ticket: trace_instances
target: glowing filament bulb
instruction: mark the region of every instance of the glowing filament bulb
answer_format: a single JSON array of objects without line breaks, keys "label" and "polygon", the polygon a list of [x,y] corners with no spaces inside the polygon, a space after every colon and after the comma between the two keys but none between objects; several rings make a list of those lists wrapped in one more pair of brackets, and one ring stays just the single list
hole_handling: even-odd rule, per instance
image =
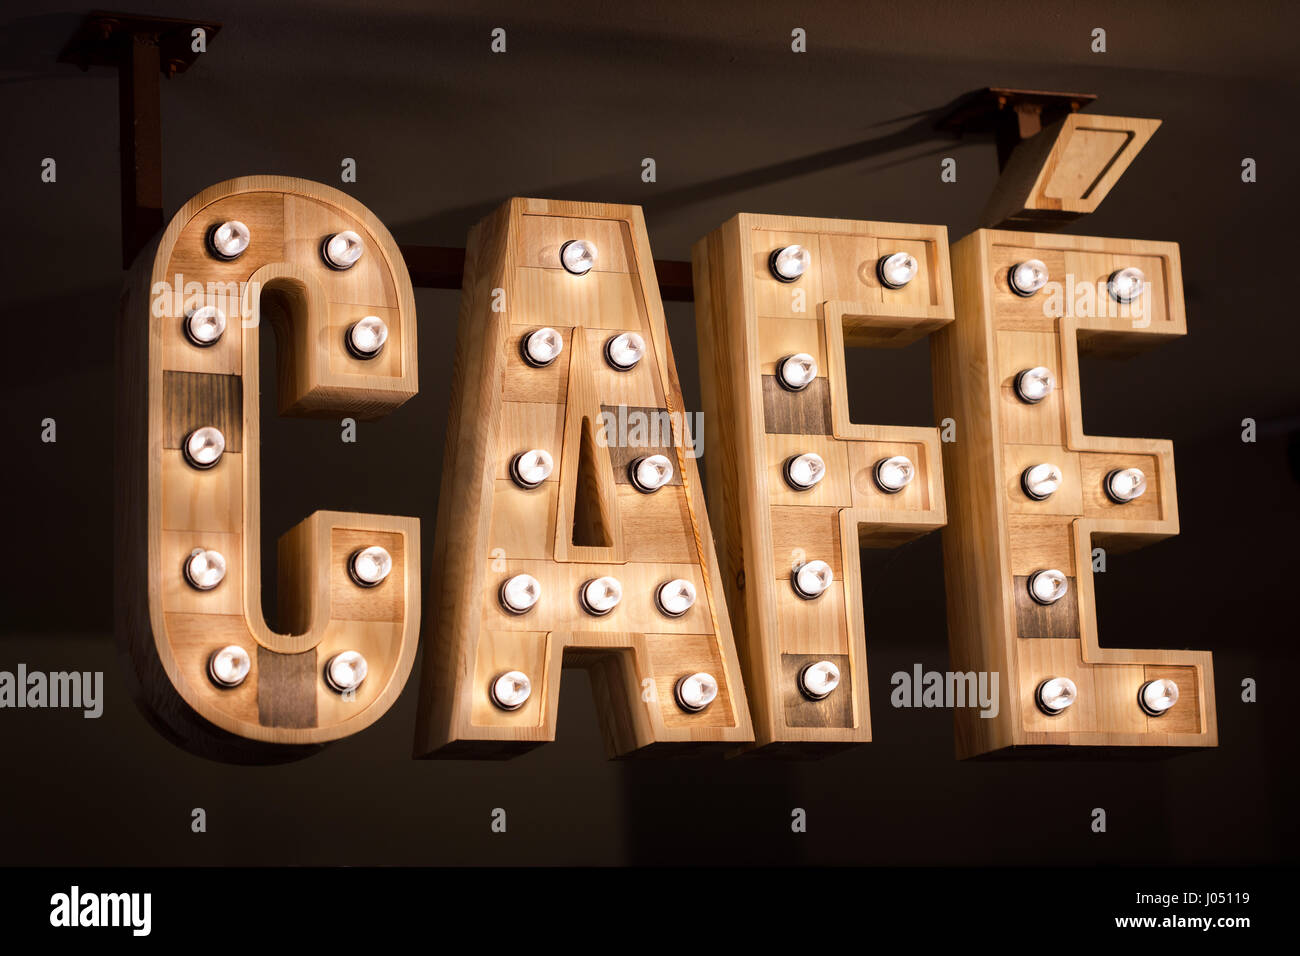
[{"label": "glowing filament bulb", "polygon": [[391,555],[385,548],[376,545],[355,551],[350,556],[348,566],[349,574],[352,580],[361,587],[375,587],[382,583],[389,575],[393,566]]},{"label": "glowing filament bulb", "polygon": [[499,599],[502,606],[508,613],[525,614],[539,602],[541,590],[539,581],[533,576],[526,574],[517,574],[504,581],[499,592]]},{"label": "glowing filament bulb", "polygon": [[875,464],[873,471],[873,478],[880,490],[888,494],[894,494],[903,490],[915,478],[915,467],[909,458],[900,455],[882,459]]},{"label": "glowing filament bulb", "polygon": [[1059,488],[1063,480],[1063,475],[1061,471],[1056,465],[1048,463],[1041,463],[1025,469],[1022,474],[1021,481],[1022,488],[1027,497],[1037,501],[1041,501],[1051,497]]},{"label": "glowing filament bulb", "polygon": [[326,663],[325,678],[328,685],[339,693],[347,693],[356,690],[366,678],[368,671],[368,664],[363,655],[356,651],[348,650],[335,655]]},{"label": "glowing filament bulb", "polygon": [[784,464],[783,470],[786,481],[792,488],[798,491],[809,490],[818,484],[825,476],[826,468],[824,461],[818,454],[811,452],[788,458]]},{"label": "glowing filament bulb", "polygon": [[1037,687],[1035,696],[1038,707],[1045,713],[1049,715],[1055,715],[1062,712],[1074,703],[1077,696],[1077,687],[1071,679],[1063,677],[1056,677],[1044,681]]},{"label": "glowing filament bulb", "polygon": [[775,250],[771,254],[769,260],[769,267],[774,277],[783,282],[794,282],[804,274],[811,264],[811,255],[808,249],[800,245],[794,244]]},{"label": "glowing filament bulb", "polygon": [[1015,391],[1020,400],[1028,404],[1036,404],[1047,398],[1055,388],[1055,378],[1049,369],[1040,366],[1024,370],[1017,374],[1014,384]]},{"label": "glowing filament bulb", "polygon": [[1036,571],[1029,577],[1027,585],[1030,596],[1037,603],[1043,605],[1051,605],[1064,598],[1069,589],[1068,578],[1063,572],[1057,569],[1045,569]]},{"label": "glowing filament bulb", "polygon": [[352,230],[344,230],[329,237],[324,241],[321,251],[325,261],[332,269],[343,270],[351,268],[364,254],[364,244],[360,236]]},{"label": "glowing filament bulb", "polygon": [[1140,689],[1139,702],[1142,709],[1150,716],[1157,717],[1162,715],[1175,705],[1179,696],[1179,690],[1177,685],[1173,680],[1165,679],[1158,679],[1144,683]]},{"label": "glowing filament bulb", "polygon": [[585,581],[580,591],[580,601],[585,611],[594,616],[602,616],[611,612],[621,601],[623,590],[620,581],[610,575]]},{"label": "glowing filament bulb", "polygon": [[684,579],[673,579],[659,586],[655,594],[656,605],[662,613],[670,617],[679,617],[685,614],[695,603],[697,596],[695,586],[691,581]]},{"label": "glowing filament bulb", "polygon": [[217,427],[205,426],[188,433],[182,446],[182,454],[187,463],[197,469],[204,470],[212,468],[220,461],[225,449],[225,439],[223,434]]},{"label": "glowing filament bulb", "polygon": [[674,695],[679,706],[687,712],[696,713],[705,710],[716,698],[719,690],[717,681],[712,675],[705,672],[699,672],[681,678],[675,686]]},{"label": "glowing filament bulb", "polygon": [[605,343],[605,353],[607,360],[612,367],[619,371],[628,371],[634,368],[644,356],[646,351],[646,345],[642,336],[634,332],[627,332],[612,337]]},{"label": "glowing filament bulb", "polygon": [[225,557],[219,551],[196,548],[191,553],[184,564],[184,575],[188,583],[197,590],[206,591],[216,588],[225,577],[227,568]]},{"label": "glowing filament bulb", "polygon": [[494,679],[490,687],[490,696],[494,705],[503,710],[510,711],[517,710],[524,705],[531,695],[531,680],[523,671],[512,670],[501,674]]},{"label": "glowing filament bulb", "polygon": [[521,351],[525,360],[534,367],[545,367],[551,365],[563,351],[564,344],[562,335],[553,328],[544,327],[530,332],[523,338]]},{"label": "glowing filament bulb", "polygon": [[782,387],[790,391],[800,391],[804,389],[814,381],[819,371],[815,358],[807,353],[798,353],[782,358],[776,365],[776,376],[779,383]]},{"label": "glowing filament bulb", "polygon": [[230,688],[238,686],[246,679],[251,669],[251,659],[249,653],[241,646],[232,644],[218,649],[211,654],[208,661],[208,674],[213,683],[221,687]]},{"label": "glowing filament bulb", "polygon": [[1145,288],[1145,275],[1141,269],[1134,267],[1128,267],[1113,272],[1108,278],[1108,291],[1112,298],[1119,303],[1124,304],[1130,303],[1141,296]]},{"label": "glowing filament bulb", "polygon": [[674,471],[671,461],[665,455],[657,454],[635,459],[629,466],[629,479],[639,492],[648,494],[653,493],[669,483],[673,479]]},{"label": "glowing filament bulb", "polygon": [[345,339],[345,344],[349,352],[356,358],[367,360],[378,356],[385,346],[388,336],[387,324],[377,316],[366,316],[349,327]]},{"label": "glowing filament bulb", "polygon": [[188,311],[183,326],[183,331],[190,342],[199,347],[208,347],[216,343],[225,332],[227,321],[224,312],[214,306],[204,306]]},{"label": "glowing filament bulb", "polygon": [[808,665],[802,669],[799,675],[799,687],[801,692],[811,700],[820,700],[825,698],[837,688],[840,682],[840,670],[832,661],[822,660]]},{"label": "glowing filament bulb", "polygon": [[915,257],[905,252],[897,252],[879,259],[877,265],[877,273],[882,284],[891,289],[899,289],[911,282],[918,272],[918,263]]},{"label": "glowing filament bulb", "polygon": [[809,600],[819,597],[830,587],[834,580],[832,568],[825,561],[815,560],[797,565],[792,572],[792,586],[799,596]]},{"label": "glowing filament bulb", "polygon": [[215,257],[222,260],[234,260],[245,252],[251,240],[250,229],[241,221],[231,220],[212,227],[207,234],[207,244],[209,252]]},{"label": "glowing filament bulb", "polygon": [[566,241],[560,248],[560,260],[564,269],[574,275],[585,275],[593,269],[597,261],[597,249],[594,243],[582,239]]},{"label": "glowing filament bulb", "polygon": [[1147,486],[1147,481],[1144,473],[1141,469],[1134,467],[1112,470],[1107,476],[1104,483],[1105,492],[1112,501],[1118,504],[1128,503],[1142,496]]},{"label": "glowing filament bulb", "polygon": [[1010,269],[1008,275],[1008,282],[1011,289],[1015,294],[1024,297],[1032,296],[1044,287],[1049,278],[1048,269],[1043,261],[1036,259],[1030,259],[1013,265]]},{"label": "glowing filament bulb", "polygon": [[540,449],[532,449],[515,455],[511,461],[510,470],[511,476],[517,485],[526,489],[536,488],[549,478],[553,472],[553,460],[548,451]]}]

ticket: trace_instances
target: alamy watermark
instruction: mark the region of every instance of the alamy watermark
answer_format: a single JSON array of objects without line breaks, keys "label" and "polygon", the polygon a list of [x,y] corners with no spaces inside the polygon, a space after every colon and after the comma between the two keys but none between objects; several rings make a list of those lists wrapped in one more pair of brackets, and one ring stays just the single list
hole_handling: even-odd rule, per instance
[{"label": "alamy watermark", "polygon": [[103,714],[103,672],[55,672],[29,671],[25,663],[18,663],[16,671],[0,670],[0,708],[30,709],[61,708],[83,710],[83,718],[98,719]]},{"label": "alamy watermark", "polygon": [[596,443],[602,447],[672,447],[682,443],[686,457],[697,459],[702,455],[703,412],[682,412],[619,406],[614,410],[605,409],[600,416],[600,425],[595,434]]},{"label": "alamy watermark", "polygon": [[911,672],[899,671],[891,675],[891,704],[897,708],[923,707],[934,708],[979,707],[981,718],[995,718],[999,712],[999,672],[954,672],[924,671],[921,663],[916,663]]}]

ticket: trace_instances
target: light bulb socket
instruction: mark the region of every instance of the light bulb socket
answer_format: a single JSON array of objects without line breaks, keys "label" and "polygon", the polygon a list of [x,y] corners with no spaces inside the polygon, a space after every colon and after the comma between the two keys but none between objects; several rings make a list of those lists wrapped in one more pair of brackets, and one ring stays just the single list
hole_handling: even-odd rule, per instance
[{"label": "light bulb socket", "polygon": [[1059,678],[1048,678],[1039,683],[1035,691],[1035,702],[1040,711],[1049,716],[1057,716],[1061,714],[1072,705],[1077,694],[1077,687],[1074,687],[1073,682],[1066,679],[1073,689],[1071,696],[1064,706],[1054,707],[1047,703],[1044,696],[1044,689],[1054,681],[1063,679]]},{"label": "light bulb socket", "polygon": [[785,460],[782,469],[784,479],[789,488],[797,492],[808,492],[815,489],[825,475],[825,468],[823,463],[822,470],[810,484],[800,484],[793,476],[793,467],[803,455],[792,455]]},{"label": "light bulb socket", "polygon": [[1168,707],[1161,709],[1151,707],[1146,700],[1146,690],[1158,681],[1146,681],[1139,688],[1137,697],[1139,706],[1147,716],[1157,718],[1166,715],[1175,705],[1178,698],[1177,685],[1174,684],[1173,702]]},{"label": "light bulb socket", "polygon": [[589,586],[599,579],[588,579],[581,584],[578,592],[579,602],[585,612],[593,616],[600,617],[609,615],[621,602],[621,594],[619,600],[615,601],[610,607],[602,609],[598,609],[591,604],[588,599],[587,593]]},{"label": "light bulb socket", "polygon": [[[488,690],[490,699],[497,708],[509,712],[516,711],[523,707],[531,697],[531,681],[522,671],[512,670],[497,675],[491,680]],[[518,700],[507,700],[498,693],[498,689],[501,683],[508,680],[516,684],[522,683],[524,687],[523,693],[517,695]]]},{"label": "light bulb socket", "polygon": [[909,284],[917,273],[915,273],[903,282],[893,282],[887,277],[886,266],[887,262],[899,253],[891,253],[878,258],[876,265],[876,275],[881,285],[888,289],[895,290],[903,288]]},{"label": "light bulb socket", "polygon": [[[211,306],[204,306],[194,309],[188,310],[182,319],[182,332],[188,342],[199,348],[209,348],[217,344],[224,335],[226,320],[221,310]],[[215,336],[207,340],[201,339],[195,334],[193,327],[193,317],[199,312],[210,308],[213,314],[217,316],[219,328]]]},{"label": "light bulb socket", "polygon": [[691,595],[689,604],[680,610],[674,611],[665,606],[664,599],[664,590],[674,584],[681,584],[680,580],[671,580],[664,583],[655,588],[654,598],[657,609],[666,616],[672,618],[680,618],[690,611],[694,605],[696,598],[693,589],[689,592]]},{"label": "light bulb socket", "polygon": [[[621,334],[609,337],[604,344],[604,353],[608,366],[616,372],[625,373],[633,371],[639,364],[644,354],[638,357],[630,364],[620,364],[616,359],[614,353],[614,345],[622,336]],[[637,336],[638,340],[644,345],[644,340]]]},{"label": "light bulb socket", "polygon": [[[1056,604],[1068,594],[1069,590],[1068,576],[1054,569],[1044,569],[1033,572],[1026,581],[1027,592],[1034,602],[1043,606],[1050,606]],[[1049,574],[1053,576],[1060,575],[1063,585],[1063,590],[1056,597],[1049,599],[1044,598],[1039,595],[1035,587],[1035,583],[1041,576]]]},{"label": "light bulb socket", "polygon": [[[835,684],[823,693],[815,693],[808,687],[807,676],[808,672],[814,668],[829,664],[827,661],[816,661],[806,665],[800,670],[797,680],[799,691],[805,698],[811,701],[821,701],[827,699],[839,686],[839,677],[835,677]],[[835,668],[837,675],[839,668]]]},{"label": "light bulb socket", "polygon": [[361,246],[363,252],[358,254],[357,258],[349,262],[341,264],[335,261],[329,253],[329,245],[336,238],[346,233],[351,233],[360,244],[361,237],[349,229],[344,231],[327,235],[322,239],[319,249],[321,258],[328,268],[337,272],[347,271],[354,267],[360,260],[364,251],[364,245]]},{"label": "light bulb socket", "polygon": [[780,255],[787,247],[780,247],[772,251],[769,256],[768,262],[769,272],[777,281],[788,284],[795,282],[802,278],[802,274],[791,277],[784,276],[778,269],[777,263]]},{"label": "light bulb socket", "polygon": [[527,614],[533,610],[539,602],[540,598],[527,607],[520,608],[513,605],[507,600],[507,588],[519,575],[513,575],[503,581],[498,590],[498,602],[502,609],[511,614],[517,616],[522,616]]},{"label": "light bulb socket", "polygon": [[[594,246],[585,240],[571,239],[561,244],[559,251],[559,257],[561,265],[567,273],[577,276],[585,276],[595,269],[595,255]],[[566,250],[576,242],[581,242],[585,245],[590,246],[593,250],[593,255],[591,263],[584,269],[574,269],[569,266],[566,260],[565,255]]]},{"label": "light bulb socket", "polygon": [[[209,470],[215,467],[221,460],[224,455],[224,437],[219,430],[212,426],[204,426],[188,433],[182,441],[181,446],[182,455],[187,464],[198,470]],[[193,437],[204,428],[210,428],[220,437],[221,449],[213,460],[209,462],[201,462],[194,458],[189,447]]]},{"label": "light bulb socket", "polygon": [[[368,589],[378,587],[388,579],[392,569],[391,556],[386,549],[377,546],[357,549],[350,554],[347,564],[348,574],[353,583],[360,587]],[[376,553],[382,565],[386,564],[387,568],[379,579],[373,581],[367,580],[360,576],[357,567],[359,559],[368,551],[372,551]]]},{"label": "light bulb socket", "polygon": [[781,358],[776,365],[775,372],[775,377],[779,386],[788,392],[797,393],[804,391],[816,380],[816,375],[803,384],[795,384],[788,381],[784,373],[786,364],[800,357],[800,352]]},{"label": "light bulb socket", "polygon": [[[209,656],[207,666],[207,671],[209,678],[214,685],[223,689],[232,689],[242,684],[251,671],[251,657],[244,648],[238,645],[227,645],[212,652]],[[218,673],[217,666],[218,660],[225,655],[238,662],[235,675],[231,679],[224,678]]]},{"label": "light bulb socket", "polygon": [[536,481],[530,481],[523,477],[520,468],[521,461],[527,452],[521,452],[514,455],[510,462],[509,470],[512,479],[517,486],[525,490],[534,490],[544,484],[549,475],[541,478]]},{"label": "light bulb socket", "polygon": [[377,347],[371,351],[364,351],[357,346],[354,340],[354,332],[358,323],[354,323],[345,330],[344,337],[345,350],[353,357],[359,360],[366,361],[372,360],[381,355],[386,346],[387,339],[386,335]]},{"label": "light bulb socket", "polygon": [[1021,487],[1024,494],[1030,499],[1036,501],[1044,501],[1049,499],[1055,494],[1055,490],[1044,493],[1039,493],[1032,490],[1030,479],[1030,474],[1036,466],[1031,466],[1024,469],[1021,474]]},{"label": "light bulb socket", "polygon": [[1046,399],[1054,390],[1054,386],[1050,388],[1041,396],[1035,397],[1026,392],[1024,385],[1024,381],[1025,377],[1036,370],[1031,368],[1023,370],[1017,374],[1014,380],[1014,389],[1018,398],[1023,402],[1031,405],[1040,403]]},{"label": "light bulb socket", "polygon": [[639,467],[647,458],[652,456],[641,456],[629,463],[627,471],[629,480],[638,491],[644,494],[653,494],[672,481],[671,476],[662,484],[652,487],[645,485],[641,480],[638,474]]},{"label": "light bulb socket", "polygon": [[1017,282],[1015,276],[1016,270],[1025,263],[1014,263],[1008,268],[1007,275],[1007,281],[1008,287],[1012,293],[1021,298],[1030,298],[1037,294],[1042,288],[1038,288],[1029,290],[1022,289]]},{"label": "light bulb socket", "polygon": [[880,491],[886,494],[898,494],[905,490],[911,483],[910,479],[903,484],[897,487],[891,487],[884,482],[882,478],[884,468],[889,465],[894,457],[887,457],[877,461],[873,468],[873,479],[875,484]]},{"label": "light bulb socket", "polygon": [[[709,675],[701,672],[696,674],[689,674],[679,678],[674,687],[674,697],[677,704],[683,711],[690,713],[700,713],[709,707],[717,697],[716,681]],[[710,683],[714,685],[713,695],[703,702],[697,704],[686,701],[683,689],[687,682],[700,677],[707,678]]]},{"label": "light bulb socket", "polygon": [[217,247],[215,241],[215,236],[218,230],[224,226],[226,222],[214,223],[207,229],[205,235],[205,246],[208,253],[215,259],[226,262],[233,261],[241,257],[247,250],[247,246],[238,252],[231,255],[222,253]]},{"label": "light bulb socket", "polygon": [[562,352],[557,352],[557,354],[548,361],[541,361],[533,357],[528,350],[528,344],[532,336],[545,330],[541,328],[530,331],[520,338],[520,353],[525,363],[534,368],[545,368],[553,365]]},{"label": "light bulb socket", "polygon": [[1125,498],[1116,494],[1113,488],[1113,479],[1128,469],[1114,469],[1108,472],[1103,482],[1103,490],[1109,500],[1118,505],[1125,505],[1137,500],[1140,494]]}]

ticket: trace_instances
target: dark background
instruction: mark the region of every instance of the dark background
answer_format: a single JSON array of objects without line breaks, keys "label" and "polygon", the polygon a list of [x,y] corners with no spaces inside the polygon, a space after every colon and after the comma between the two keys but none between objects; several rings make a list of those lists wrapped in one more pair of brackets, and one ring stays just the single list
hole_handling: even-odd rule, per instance
[{"label": "dark background", "polygon": [[[819,762],[607,762],[585,674],[565,673],[558,741],[506,764],[409,760],[418,679],[378,724],[300,763],[268,768],[225,767],[180,752],[150,728],[129,699],[111,639],[112,327],[120,286],[116,73],[54,62],[85,8],[46,13],[8,2],[0,22],[0,118],[3,122],[4,543],[0,668],[104,670],[107,702],[99,721],[68,711],[0,711],[0,864],[996,863],[1252,863],[1296,860],[1294,761],[1296,451],[1300,417],[1295,279],[1297,14],[1285,3],[612,3],[447,4],[424,0],[137,3],[132,12],[215,19],[225,26],[190,72],[162,88],[166,213],[208,185],[240,174],[282,173],[340,186],[368,205],[401,243],[460,246],[472,224],[511,194],[643,204],[656,257],[687,260],[692,242],[738,211],[947,224],[952,241],[971,230],[998,173],[990,140],[937,134],[933,123],[960,94],[988,85],[1099,93],[1093,112],[1159,117],[1165,122],[1098,213],[1068,231],[1181,243],[1189,336],[1131,361],[1082,360],[1085,427],[1092,434],[1169,437],[1175,442],[1182,535],[1112,561],[1096,585],[1103,645],[1212,649],[1218,689],[1219,749],[1137,760],[956,763],[949,711],[891,709],[889,675],[899,669],[948,667],[939,534],[892,552],[863,554],[874,743]],[[418,290],[421,394],[344,445],[335,423],[263,418],[263,533],[267,582],[275,581],[274,540],[316,508],[419,515],[426,559],[432,550],[458,292]],[[887,423],[932,423],[925,343],[900,352],[850,352],[854,418]],[[692,306],[669,302],[666,313],[689,408],[700,407]],[[489,53],[489,31],[507,28],[508,54]],[[339,184],[342,157],[358,160],[358,183]],[[508,810],[508,834],[489,833],[492,808]],[[790,833],[791,808],[808,810],[808,834]],[[190,808],[207,809],[208,833],[190,833]],[[940,183],[939,160],[957,158],[958,182]],[[1090,832],[1091,808],[1108,810],[1109,833]],[[809,53],[789,52],[793,27],[807,29]],[[1240,182],[1242,158],[1258,160],[1259,183]],[[1244,677],[1259,681],[1259,703],[1239,701]],[[59,161],[56,185],[38,180],[45,156]],[[1109,52],[1090,53],[1090,31],[1106,28]],[[657,159],[658,183],[641,183],[640,160]],[[40,442],[42,418],[57,419],[58,443]],[[1258,443],[1239,440],[1244,416],[1258,420]]]}]

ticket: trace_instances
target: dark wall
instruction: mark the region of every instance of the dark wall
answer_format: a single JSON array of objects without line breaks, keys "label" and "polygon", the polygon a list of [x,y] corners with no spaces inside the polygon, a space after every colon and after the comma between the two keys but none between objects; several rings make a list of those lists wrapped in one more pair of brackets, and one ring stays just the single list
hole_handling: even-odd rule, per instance
[{"label": "dark wall", "polygon": [[[1180,242],[1190,334],[1128,362],[1082,361],[1085,427],[1092,434],[1168,437],[1175,442],[1182,535],[1112,561],[1096,587],[1103,644],[1203,648],[1215,652],[1220,748],[1144,761],[956,763],[949,712],[889,708],[891,672],[948,666],[939,535],[863,559],[874,743],[820,762],[605,762],[585,675],[565,673],[558,741],[508,764],[409,760],[417,682],[376,726],[296,765],[236,769],[193,758],[155,735],[125,694],[111,637],[112,322],[120,289],[116,76],[53,62],[83,10],[42,15],[9,3],[0,38],[4,250],[4,490],[10,513],[0,608],[0,668],[105,670],[108,704],[99,721],[62,711],[0,711],[0,758],[7,769],[0,863],[507,863],[730,862],[932,863],[1251,862],[1296,859],[1294,739],[1286,698],[1297,662],[1294,614],[1300,328],[1289,292],[1297,256],[1295,12],[1283,4],[1063,3],[745,5],[712,3],[474,5],[419,2],[139,3],[140,12],[219,19],[225,26],[195,68],[162,88],[167,213],[210,183],[246,173],[283,173],[337,185],[342,157],[358,160],[358,183],[343,187],[369,206],[403,244],[460,245],[475,220],[510,195],[642,203],[657,258],[688,259],[690,244],[736,211],[945,223],[953,240],[971,230],[998,173],[990,141],[936,134],[933,121],[962,93],[988,85],[1099,93],[1093,112],[1160,117],[1164,124],[1098,213],[1069,231]],[[334,424],[263,417],[263,536],[273,583],[275,538],[316,508],[419,515],[427,557],[432,547],[458,292],[419,290],[421,394],[344,445]],[[850,355],[853,404],[886,423],[931,422],[928,357],[924,348]],[[691,306],[669,303],[667,315],[688,405],[700,407]],[[809,833],[789,833],[790,808],[808,809]],[[509,810],[508,834],[488,832],[492,807]],[[488,32],[508,29],[508,54],[490,55]],[[209,833],[190,834],[190,808],[207,809]],[[1091,808],[1108,809],[1109,833],[1089,832]],[[809,53],[789,52],[790,29],[807,29]],[[1239,702],[1244,677],[1259,680],[1259,703]],[[958,182],[940,183],[939,160],[957,158]],[[38,181],[45,156],[58,159],[58,183]],[[1259,182],[1240,182],[1242,157],[1258,160]],[[1109,53],[1090,53],[1089,33],[1106,28]],[[1242,418],[1259,421],[1259,442],[1241,443]],[[658,183],[640,182],[640,160],[657,159]],[[57,419],[58,443],[39,441],[43,418]]]}]

